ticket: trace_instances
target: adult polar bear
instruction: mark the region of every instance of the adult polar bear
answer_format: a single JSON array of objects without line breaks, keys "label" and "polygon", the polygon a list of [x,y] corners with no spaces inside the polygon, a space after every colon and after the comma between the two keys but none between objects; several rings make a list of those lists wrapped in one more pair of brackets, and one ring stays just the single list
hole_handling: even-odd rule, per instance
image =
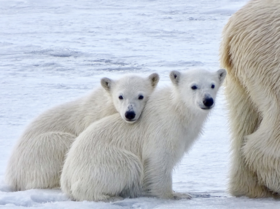
[{"label": "adult polar bear", "polygon": [[261,197],[267,197],[280,193],[280,0],[252,0],[237,12],[230,18],[223,31],[223,39],[221,45],[221,65],[228,70],[228,75],[225,83],[227,88],[225,90],[230,112],[230,123],[232,135],[232,154],[230,176],[230,193],[236,196]]},{"label": "adult polar bear", "polygon": [[104,118],[92,124],[76,139],[68,153],[63,169],[61,179],[61,190],[74,200],[103,201],[111,201],[124,197],[136,197],[140,195],[156,196],[160,198],[189,197],[188,195],[178,194],[172,193],[172,170],[200,133],[203,124],[210,110],[214,105],[214,101],[216,94],[226,75],[226,71],[222,69],[215,72],[210,72],[203,70],[190,70],[184,73],[180,73],[176,71],[171,72],[170,77],[173,84],[171,88],[167,87],[157,91],[152,94],[138,122],[133,125],[125,124],[117,114]]},{"label": "adult polar bear", "polygon": [[14,190],[24,190],[38,188],[51,188],[59,186],[61,172],[66,153],[77,136],[93,122],[98,120],[104,117],[118,112],[124,120],[129,123],[135,122],[140,116],[149,96],[157,85],[159,78],[158,74],[154,73],[147,77],[142,77],[135,75],[126,75],[117,80],[106,78],[101,79],[102,86],[89,94],[73,101],[57,106],[47,111],[40,115],[28,126],[15,147],[8,163],[6,174],[6,183]]}]

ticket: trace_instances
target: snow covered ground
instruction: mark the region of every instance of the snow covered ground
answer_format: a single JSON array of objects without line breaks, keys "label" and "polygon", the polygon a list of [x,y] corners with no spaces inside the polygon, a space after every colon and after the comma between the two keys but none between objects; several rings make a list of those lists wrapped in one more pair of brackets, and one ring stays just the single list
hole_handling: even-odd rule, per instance
[{"label": "snow covered ground", "polygon": [[190,200],[162,200],[154,198],[145,198],[127,199],[113,203],[75,202],[69,200],[59,189],[49,190],[32,190],[17,192],[10,192],[3,181],[4,174],[8,158],[15,143],[30,120],[46,109],[57,104],[70,100],[86,93],[98,85],[100,78],[105,76],[113,78],[128,72],[147,74],[157,71],[161,76],[160,85],[170,84],[168,74],[171,70],[182,70],[194,67],[202,67],[211,70],[219,69],[218,52],[222,29],[230,16],[248,0],[198,0],[194,1],[178,0],[174,1],[168,0],[126,0],[118,1],[108,0],[104,1],[100,0],[91,1],[83,0],[47,0],[43,1],[27,0],[0,0],[0,107],[0,208],[70,208],[98,208],[102,209],[153,208],[227,208],[279,208],[280,202],[272,199],[252,199],[231,197],[227,192],[227,174],[229,167],[229,135],[224,97],[221,89],[216,106],[205,126],[204,133],[195,144],[174,171],[174,191],[188,192],[194,197]]}]

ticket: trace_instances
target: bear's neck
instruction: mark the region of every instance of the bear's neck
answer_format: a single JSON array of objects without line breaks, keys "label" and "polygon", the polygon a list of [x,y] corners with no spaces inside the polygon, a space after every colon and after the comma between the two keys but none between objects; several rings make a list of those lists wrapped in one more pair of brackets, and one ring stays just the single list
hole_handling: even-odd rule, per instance
[{"label": "bear's neck", "polygon": [[78,115],[75,117],[77,117],[76,122],[77,120],[79,124],[76,125],[78,134],[80,133],[91,124],[91,123],[96,121],[109,115],[116,113],[117,111],[112,101],[111,95],[105,90],[101,87],[100,87],[84,97],[84,101],[80,104],[80,111]]}]

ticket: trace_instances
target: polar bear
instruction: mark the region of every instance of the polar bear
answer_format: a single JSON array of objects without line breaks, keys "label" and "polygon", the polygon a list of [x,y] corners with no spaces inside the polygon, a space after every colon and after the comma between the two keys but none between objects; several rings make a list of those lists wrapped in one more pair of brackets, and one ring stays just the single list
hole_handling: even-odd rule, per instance
[{"label": "polar bear", "polygon": [[223,33],[223,38],[220,49],[221,54],[220,59],[221,65],[228,70],[228,75],[225,82],[226,86],[225,91],[228,104],[232,142],[231,146],[232,151],[229,190],[232,195],[237,196],[246,196],[254,198],[265,197],[270,197],[280,193],[280,82],[280,0],[254,0],[249,2],[232,16],[224,28]]},{"label": "polar bear", "polygon": [[134,75],[126,75],[119,79],[115,80],[107,78],[100,79],[102,87],[97,89],[88,95],[67,103],[60,105],[49,110],[38,116],[27,128],[16,145],[9,160],[5,176],[7,184],[14,190],[24,190],[38,188],[51,188],[59,186],[61,172],[66,153],[77,136],[93,122],[111,114],[118,113],[124,121],[130,124],[136,122],[140,116],[149,96],[153,91],[157,84],[159,79],[159,75],[154,73],[149,76],[145,77]]},{"label": "polar bear", "polygon": [[132,125],[126,123],[116,114],[106,117],[92,124],[82,133],[76,139],[68,153],[63,167],[61,179],[61,185],[62,191],[68,195],[71,199],[81,201],[85,200],[90,201],[111,201],[118,200],[124,197],[151,196],[155,196],[161,198],[188,198],[188,194],[176,194],[172,192],[172,171],[174,167],[180,160],[191,145],[198,136],[201,131],[202,126],[210,110],[214,106],[216,94],[226,75],[225,69],[221,69],[216,72],[211,72],[204,70],[190,70],[183,73],[176,71],[170,72],[170,78],[173,84],[172,87],[166,87],[155,91],[150,97],[140,118],[136,124]]}]

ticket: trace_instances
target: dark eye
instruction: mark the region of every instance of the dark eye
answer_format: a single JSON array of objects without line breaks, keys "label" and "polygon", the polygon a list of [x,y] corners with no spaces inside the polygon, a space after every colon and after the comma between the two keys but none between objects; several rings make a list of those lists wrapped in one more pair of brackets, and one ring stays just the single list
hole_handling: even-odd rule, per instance
[{"label": "dark eye", "polygon": [[138,99],[141,100],[145,97],[143,95],[139,95]]},{"label": "dark eye", "polygon": [[198,86],[194,85],[190,87],[192,88],[190,89],[196,90],[198,88],[196,87]]},{"label": "dark eye", "polygon": [[119,97],[120,100],[123,100],[123,96],[121,94]]},{"label": "dark eye", "polygon": [[212,83],[211,88],[214,89],[215,87],[214,83],[213,85]]}]

